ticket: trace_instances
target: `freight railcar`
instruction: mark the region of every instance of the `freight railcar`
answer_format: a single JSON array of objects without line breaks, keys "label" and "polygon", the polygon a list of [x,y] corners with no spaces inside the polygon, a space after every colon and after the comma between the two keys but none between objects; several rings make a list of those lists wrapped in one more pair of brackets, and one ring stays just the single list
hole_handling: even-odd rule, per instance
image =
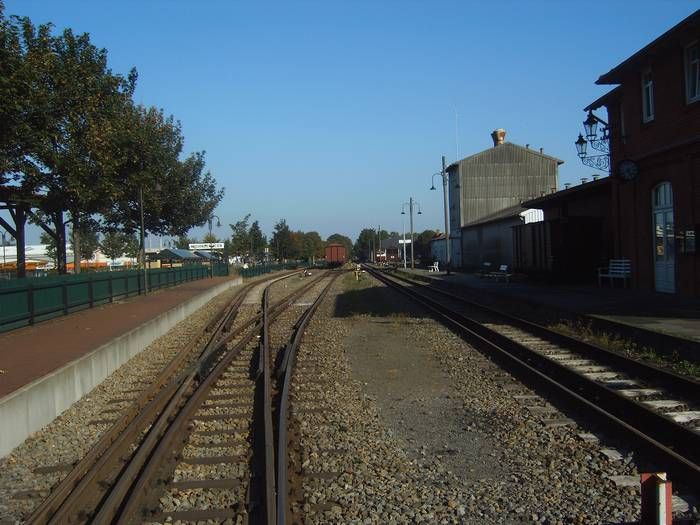
[{"label": "freight railcar", "polygon": [[325,247],[325,256],[326,264],[333,267],[338,266],[342,266],[347,260],[347,252],[345,246],[341,244],[330,244]]}]

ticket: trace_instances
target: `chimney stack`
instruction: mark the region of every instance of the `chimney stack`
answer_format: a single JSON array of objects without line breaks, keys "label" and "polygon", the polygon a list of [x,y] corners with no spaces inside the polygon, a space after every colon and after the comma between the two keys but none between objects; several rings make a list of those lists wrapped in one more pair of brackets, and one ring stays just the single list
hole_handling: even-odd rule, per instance
[{"label": "chimney stack", "polygon": [[504,129],[500,128],[495,130],[491,133],[491,136],[494,143],[494,147],[503,144],[505,140],[506,132]]}]

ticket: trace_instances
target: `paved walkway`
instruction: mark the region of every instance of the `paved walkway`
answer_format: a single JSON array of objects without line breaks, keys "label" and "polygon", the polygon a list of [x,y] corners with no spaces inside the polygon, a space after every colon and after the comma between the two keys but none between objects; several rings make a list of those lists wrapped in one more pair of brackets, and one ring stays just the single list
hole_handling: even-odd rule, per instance
[{"label": "paved walkway", "polygon": [[0,398],[86,354],[90,351],[139,326],[178,305],[235,276],[201,279],[158,291],[145,296],[137,296],[124,300],[84,310],[16,330],[0,334]]},{"label": "paved walkway", "polygon": [[673,294],[664,294],[640,290],[625,289],[617,282],[614,289],[605,284],[602,288],[595,285],[556,285],[528,282],[498,282],[471,274],[457,273],[447,276],[445,272],[435,273],[417,269],[413,270],[406,270],[435,280],[487,291],[504,296],[516,297],[521,300],[536,304],[542,304],[583,315],[587,315],[625,324],[644,329],[700,342],[700,300],[684,298]]}]

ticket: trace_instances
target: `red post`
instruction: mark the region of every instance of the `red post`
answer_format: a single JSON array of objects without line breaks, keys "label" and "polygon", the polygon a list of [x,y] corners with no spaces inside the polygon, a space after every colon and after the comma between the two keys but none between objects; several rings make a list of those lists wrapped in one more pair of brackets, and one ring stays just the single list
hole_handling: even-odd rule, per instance
[{"label": "red post", "polygon": [[666,473],[641,473],[641,525],[672,525],[672,483],[667,479]]}]

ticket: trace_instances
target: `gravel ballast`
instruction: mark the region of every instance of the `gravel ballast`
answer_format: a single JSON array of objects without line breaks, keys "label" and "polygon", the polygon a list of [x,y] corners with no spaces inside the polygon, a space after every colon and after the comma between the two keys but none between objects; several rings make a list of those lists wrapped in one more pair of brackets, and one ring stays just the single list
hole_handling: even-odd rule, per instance
[{"label": "gravel ballast", "polygon": [[[0,461],[0,519],[10,522],[21,521],[47,496],[50,488],[61,480],[69,471],[71,466],[82,458],[90,448],[130,404],[153,380],[159,372],[198,332],[238,292],[239,288],[231,288],[211,300],[114,372],[99,385],[45,427],[31,436]],[[47,468],[55,471],[46,473]]]},{"label": "gravel ballast", "polygon": [[[578,426],[444,327],[406,303],[406,299],[365,276],[359,284],[350,275],[339,283],[316,315],[301,346],[293,400],[294,426],[301,438],[292,464],[298,475],[296,512],[309,523],[619,523],[638,519],[639,497],[638,486],[624,487],[617,476],[637,476],[634,458],[623,450],[621,461],[610,460],[603,452],[607,444],[578,437],[589,430]],[[304,386],[310,375],[317,379]]]}]

